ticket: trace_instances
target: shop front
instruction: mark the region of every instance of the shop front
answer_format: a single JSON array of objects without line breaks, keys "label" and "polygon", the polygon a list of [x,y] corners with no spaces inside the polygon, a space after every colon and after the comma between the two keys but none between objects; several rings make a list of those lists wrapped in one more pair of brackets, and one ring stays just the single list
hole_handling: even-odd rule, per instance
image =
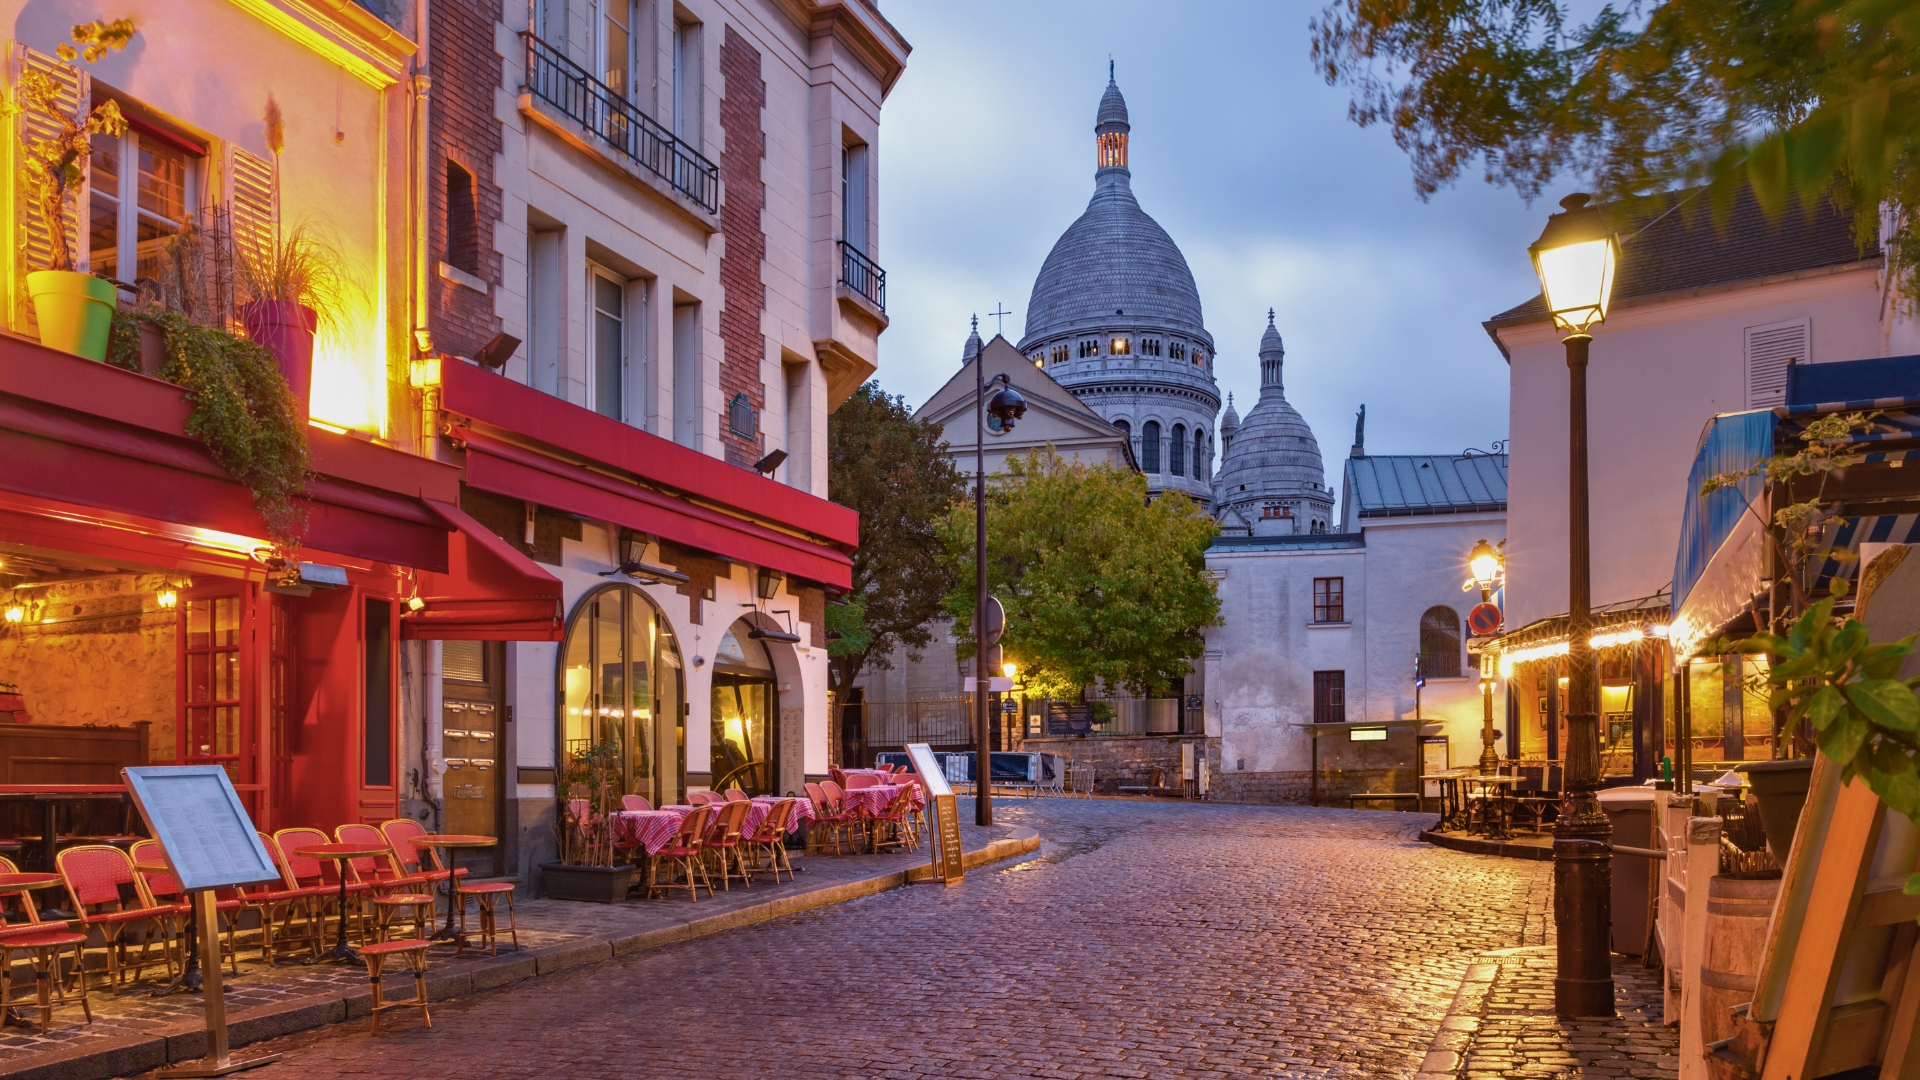
[{"label": "shop front", "polygon": [[[1597,671],[1601,745],[1601,776],[1604,784],[1640,783],[1661,775],[1661,761],[1673,745],[1671,682],[1666,641],[1668,609],[1663,597],[1651,597],[1595,611],[1590,639]],[[1569,705],[1567,618],[1563,615],[1540,620],[1489,641],[1485,648],[1494,654],[1508,693],[1503,755],[1526,769],[1539,770],[1545,789],[1554,789],[1554,771],[1564,761]]]}]

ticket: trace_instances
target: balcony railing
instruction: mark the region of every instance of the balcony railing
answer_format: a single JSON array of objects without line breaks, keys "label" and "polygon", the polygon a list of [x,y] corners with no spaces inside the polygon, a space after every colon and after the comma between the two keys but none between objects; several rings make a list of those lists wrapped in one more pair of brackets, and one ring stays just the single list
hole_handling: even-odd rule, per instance
[{"label": "balcony railing", "polygon": [[717,166],[691,148],[553,46],[529,32],[522,32],[526,45],[526,90],[575,122],[625,158],[648,170],[709,212],[718,213],[719,183]]},{"label": "balcony railing", "polygon": [[842,260],[840,282],[872,303],[884,313],[885,309],[886,272],[845,240],[839,242]]}]

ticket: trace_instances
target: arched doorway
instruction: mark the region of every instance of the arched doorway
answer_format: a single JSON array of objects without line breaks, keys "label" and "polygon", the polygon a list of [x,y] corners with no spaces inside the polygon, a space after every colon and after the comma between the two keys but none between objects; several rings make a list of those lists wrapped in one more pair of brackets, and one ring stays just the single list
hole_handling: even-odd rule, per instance
[{"label": "arched doorway", "polygon": [[779,776],[778,690],[772,656],[763,642],[749,636],[753,626],[743,618],[729,627],[716,651],[712,681],[712,786],[716,791],[736,787],[750,795],[775,794]]},{"label": "arched doorway", "polygon": [[609,584],[593,590],[578,603],[570,619],[562,657],[561,687],[560,764],[563,774],[575,755],[608,745],[621,765],[623,792],[646,796],[655,806],[682,802],[685,784],[684,691],[681,657],[669,623],[642,590],[626,584]]}]

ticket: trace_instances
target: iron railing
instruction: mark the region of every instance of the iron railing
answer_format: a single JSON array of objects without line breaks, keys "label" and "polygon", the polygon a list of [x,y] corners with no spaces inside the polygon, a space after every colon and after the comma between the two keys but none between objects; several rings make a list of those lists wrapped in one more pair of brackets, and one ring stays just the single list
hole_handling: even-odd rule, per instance
[{"label": "iron railing", "polygon": [[944,746],[968,746],[975,742],[970,696],[959,696],[905,701],[862,701],[864,740],[869,747],[896,747],[918,742]]},{"label": "iron railing", "polygon": [[840,282],[867,299],[884,313],[885,309],[886,274],[884,270],[844,239],[839,242],[842,261]]},{"label": "iron railing", "polygon": [[548,104],[624,157],[656,175],[709,212],[718,213],[719,181],[717,165],[692,149],[635,106],[536,35],[522,31],[526,44],[526,90]]}]

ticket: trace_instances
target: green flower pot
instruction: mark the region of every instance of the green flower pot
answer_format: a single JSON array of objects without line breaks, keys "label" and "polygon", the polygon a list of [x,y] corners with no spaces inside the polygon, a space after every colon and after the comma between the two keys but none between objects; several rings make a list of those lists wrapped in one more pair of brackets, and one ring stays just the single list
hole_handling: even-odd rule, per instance
[{"label": "green flower pot", "polygon": [[99,362],[106,360],[113,314],[117,303],[117,289],[112,282],[81,272],[44,270],[27,274],[28,290],[34,305],[41,341],[46,346]]},{"label": "green flower pot", "polygon": [[1751,791],[1758,800],[1762,824],[1770,851],[1781,866],[1785,867],[1800,816],[1808,794],[1813,763],[1812,759],[1791,759],[1749,763],[1736,768],[1747,775]]}]

